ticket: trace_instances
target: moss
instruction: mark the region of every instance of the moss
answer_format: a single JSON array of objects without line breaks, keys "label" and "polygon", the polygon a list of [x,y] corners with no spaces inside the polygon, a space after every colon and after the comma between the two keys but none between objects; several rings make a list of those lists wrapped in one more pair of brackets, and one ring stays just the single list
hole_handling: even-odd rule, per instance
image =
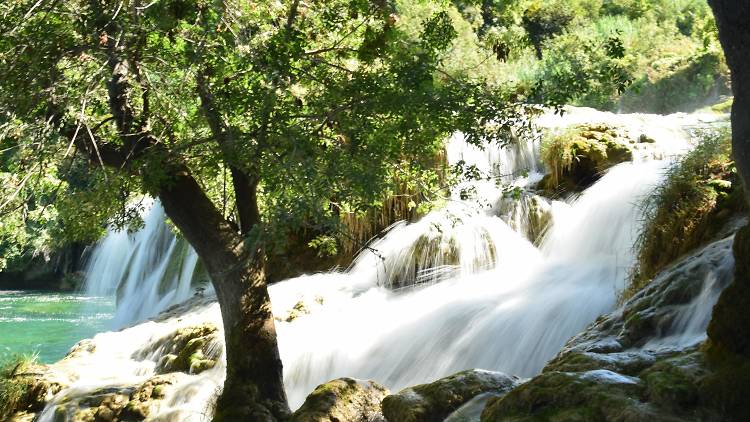
[{"label": "moss", "polygon": [[196,374],[215,366],[217,356],[211,350],[217,339],[218,329],[210,323],[200,326],[186,327],[156,342],[153,348],[143,351],[142,354],[147,354],[159,349],[163,354],[156,368],[156,373],[161,374],[178,371]]},{"label": "moss", "polygon": [[37,382],[34,377],[37,365],[36,365],[36,355],[20,356],[14,357],[4,362],[0,363],[0,419],[8,418],[16,412],[38,408],[40,404],[34,393],[37,388]]},{"label": "moss", "polygon": [[713,315],[707,331],[712,347],[719,352],[728,355],[734,355],[743,356],[750,359],[750,262],[747,258],[750,254],[750,226],[745,226],[739,230],[735,236],[733,247],[733,253],[735,257],[735,275],[734,280],[722,293],[713,311]]},{"label": "moss", "polygon": [[[642,394],[643,387],[632,379],[607,371],[590,371],[582,373],[552,372],[545,373],[518,387],[503,397],[490,400],[481,417],[482,422],[492,422],[501,420],[526,421],[564,420],[569,421],[596,421],[613,420],[613,415],[623,416],[631,412],[643,418],[642,409],[637,398]],[[623,418],[619,420],[639,420]]]},{"label": "moss", "polygon": [[708,363],[712,371],[701,383],[702,400],[717,409],[727,421],[750,421],[750,407],[747,402],[747,398],[750,391],[750,360],[746,356],[736,355],[710,342],[707,348]]},{"label": "moss", "polygon": [[617,164],[632,160],[632,150],[629,145],[630,141],[624,138],[613,128],[603,125],[594,124],[577,126],[569,129],[563,133],[545,138],[542,147],[542,159],[551,173],[540,183],[543,189],[553,193],[561,192],[579,191],[589,186],[599,178],[602,172]]},{"label": "moss", "polygon": [[383,412],[388,422],[425,422],[441,420],[473,398],[481,394],[490,392],[502,395],[516,386],[519,381],[516,377],[511,377],[503,374],[477,370],[470,370],[461,372],[428,384],[424,384],[408,388],[388,397],[383,400]]},{"label": "moss", "polygon": [[646,382],[646,393],[649,401],[663,408],[678,412],[688,408],[697,406],[699,401],[698,381],[702,376],[702,365],[700,352],[693,354],[660,361],[639,375]]},{"label": "moss", "polygon": [[722,131],[701,133],[701,143],[692,151],[668,170],[665,182],[643,203],[644,230],[640,233],[635,246],[638,258],[637,263],[631,274],[631,282],[622,299],[627,299],[640,290],[661,270],[681,256],[714,238],[732,217],[745,209],[741,188],[730,156],[731,142],[728,132]]},{"label": "moss", "polygon": [[333,422],[337,421],[366,422],[374,420],[382,420],[382,415],[380,411],[380,403],[388,393],[387,389],[371,381],[360,381],[349,378],[340,378],[318,386],[306,399],[304,403],[291,417],[291,422]]},{"label": "moss", "polygon": [[730,98],[712,106],[711,105],[711,109],[713,112],[723,114],[728,113],[731,111],[734,101],[733,97]]}]

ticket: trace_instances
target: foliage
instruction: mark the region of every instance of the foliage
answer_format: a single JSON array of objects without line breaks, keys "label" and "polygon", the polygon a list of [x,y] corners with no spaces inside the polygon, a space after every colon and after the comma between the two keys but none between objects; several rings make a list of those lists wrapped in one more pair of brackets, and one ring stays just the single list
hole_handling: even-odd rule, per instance
[{"label": "foliage", "polygon": [[[717,87],[722,94],[727,92],[727,69],[718,43],[716,26],[707,2],[700,0],[576,0],[564,2],[541,2],[534,0],[503,1],[495,0],[454,0],[467,21],[471,22],[485,48],[496,53],[500,62],[495,69],[501,83],[516,84],[523,97],[537,102],[556,101],[613,110],[625,109],[635,111],[655,110],[661,112],[690,111],[713,99]],[[658,107],[651,106],[652,100],[657,100]]]},{"label": "foliage", "polygon": [[522,24],[528,35],[529,41],[534,47],[538,58],[542,60],[543,54],[543,42],[562,33],[574,18],[572,11],[561,1],[546,2],[536,1],[527,8],[523,15]]},{"label": "foliage", "polygon": [[727,130],[705,132],[701,134],[701,144],[673,165],[667,172],[665,181],[644,202],[642,206],[645,227],[636,240],[637,264],[631,273],[631,283],[625,294],[626,298],[637,292],[645,285],[662,269],[679,257],[709,240],[724,226],[730,217],[743,209],[742,191],[731,156],[731,139]]},{"label": "foliage", "polygon": [[[23,188],[37,189],[40,177],[27,169],[42,166],[54,174],[62,188],[47,202],[56,204],[54,236],[90,241],[103,233],[104,223],[137,221],[138,197],[143,194],[155,195],[173,181],[173,166],[183,166],[228,219],[239,226],[239,212],[232,185],[240,172],[258,181],[259,206],[263,222],[252,236],[261,236],[271,249],[283,249],[290,234],[302,230],[326,236],[340,233],[342,214],[361,215],[379,207],[387,197],[396,194],[402,179],[418,186],[419,197],[407,201],[415,204],[440,197],[441,168],[433,168],[444,138],[456,129],[466,132],[471,142],[502,141],[510,126],[523,119],[506,95],[452,60],[455,50],[476,52],[471,67],[483,61],[474,42],[463,39],[474,35],[455,10],[441,2],[420,2],[412,8],[430,11],[419,18],[407,10],[402,17],[390,2],[295,2],[291,4],[187,1],[146,4],[135,2],[118,11],[118,5],[99,1],[68,1],[34,9],[27,0],[4,2],[0,27],[7,35],[0,40],[0,68],[5,75],[0,84],[0,108],[11,130],[28,127],[22,136],[3,136],[1,141],[19,152],[5,159],[16,166],[10,173],[29,176]],[[126,150],[127,162],[104,167],[112,149]],[[330,242],[312,242],[331,252]],[[87,176],[77,184],[69,182],[83,173]],[[20,219],[13,231],[30,220]]]}]

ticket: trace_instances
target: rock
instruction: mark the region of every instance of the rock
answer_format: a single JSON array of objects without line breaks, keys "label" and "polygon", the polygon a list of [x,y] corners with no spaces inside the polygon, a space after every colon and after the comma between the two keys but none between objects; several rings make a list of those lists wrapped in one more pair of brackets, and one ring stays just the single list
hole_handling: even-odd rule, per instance
[{"label": "rock", "polygon": [[642,407],[634,397],[638,397],[645,389],[638,379],[621,375],[607,370],[597,370],[580,373],[556,372],[545,373],[520,386],[502,397],[490,400],[481,415],[481,422],[506,420],[519,421],[553,420],[582,421],[605,421],[609,420],[632,421],[641,421],[649,419],[651,413],[647,407]]},{"label": "rock", "polygon": [[157,352],[160,357],[155,370],[157,374],[164,374],[172,372],[183,372],[195,374],[214,367],[222,349],[218,346],[220,342],[218,328],[212,324],[208,323],[202,325],[182,328],[156,342],[152,347],[142,350],[134,358],[141,360]]},{"label": "rock", "polygon": [[55,410],[55,421],[88,422],[141,421],[147,419],[159,407],[159,402],[164,396],[163,389],[175,382],[175,374],[152,377],[143,383],[134,387],[116,387],[102,388],[85,394],[79,397],[67,397],[58,401]]},{"label": "rock", "polygon": [[595,124],[593,125],[581,125],[570,128],[566,132],[546,139],[543,144],[542,158],[550,172],[540,183],[539,187],[546,191],[547,196],[557,196],[561,193],[579,192],[592,184],[599,179],[604,171],[616,165],[633,159],[632,139],[620,133],[617,129]]},{"label": "rock", "polygon": [[318,386],[306,399],[302,406],[291,417],[290,422],[375,422],[384,421],[381,411],[381,401],[389,394],[388,390],[372,381],[365,381],[348,378],[340,378]]},{"label": "rock", "polygon": [[498,213],[506,222],[509,226],[526,237],[532,243],[537,244],[543,236],[552,219],[551,205],[549,201],[538,195],[525,192],[518,198],[502,198],[498,205]]},{"label": "rock", "polygon": [[732,278],[733,261],[731,252],[732,236],[703,247],[663,270],[654,280],[615,311],[599,318],[585,330],[570,340],[556,357],[549,362],[541,374],[501,397],[489,399],[481,417],[481,421],[536,421],[540,420],[563,421],[711,421],[728,420],[723,409],[714,406],[716,393],[704,385],[714,376],[700,345],[713,301]]},{"label": "rock", "polygon": [[475,397],[481,394],[490,393],[501,395],[516,387],[521,382],[518,378],[500,373],[478,370],[464,371],[428,384],[419,385],[405,389],[396,394],[387,397],[382,401],[383,413],[389,422],[422,422],[441,421]]},{"label": "rock", "polygon": [[655,139],[652,138],[645,134],[641,134],[638,139],[638,142],[641,143],[649,143],[651,144],[656,143]]}]

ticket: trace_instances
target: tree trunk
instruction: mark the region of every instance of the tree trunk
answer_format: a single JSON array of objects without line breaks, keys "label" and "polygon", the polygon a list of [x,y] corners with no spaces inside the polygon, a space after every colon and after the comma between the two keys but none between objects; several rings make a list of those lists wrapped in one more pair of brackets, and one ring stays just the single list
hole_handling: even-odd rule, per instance
[{"label": "tree trunk", "polygon": [[209,200],[192,177],[183,173],[158,194],[166,213],[193,247],[206,267],[216,291],[223,319],[226,346],[227,374],[223,392],[217,403],[215,420],[238,421],[276,421],[285,419],[290,414],[283,383],[282,366],[277,344],[275,326],[265,277],[262,251],[248,249],[242,239]]},{"label": "tree trunk", "polygon": [[[750,197],[750,25],[750,3],[746,0],[708,0],[716,18],[720,38],[732,76],[732,88],[734,95],[734,102],[731,115],[733,156],[745,189],[746,197]],[[739,355],[750,356],[750,227],[746,226],[736,235],[734,245],[734,254],[736,262],[735,279],[731,285],[725,289],[713,311],[713,316],[708,329],[708,335],[714,348]]]}]

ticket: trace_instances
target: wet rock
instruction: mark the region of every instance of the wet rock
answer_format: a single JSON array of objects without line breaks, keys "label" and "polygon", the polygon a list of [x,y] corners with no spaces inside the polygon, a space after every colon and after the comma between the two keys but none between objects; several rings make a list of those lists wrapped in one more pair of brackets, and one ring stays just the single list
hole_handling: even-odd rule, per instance
[{"label": "wet rock", "polygon": [[90,422],[141,421],[146,419],[155,412],[164,396],[164,389],[175,382],[175,374],[151,377],[142,384],[132,387],[115,387],[103,388],[86,393],[82,396],[65,398],[59,401],[54,411],[54,420],[62,422]]},{"label": "wet rock", "polygon": [[633,140],[620,130],[601,124],[590,124],[568,128],[566,132],[552,137],[544,142],[543,147],[542,158],[550,172],[538,185],[546,192],[548,196],[558,196],[562,193],[579,192],[594,183],[604,171],[616,165],[633,159]]},{"label": "wet rock", "polygon": [[387,397],[382,401],[383,413],[389,422],[420,422],[439,421],[444,419],[472,399],[481,394],[490,393],[501,395],[516,387],[520,382],[519,378],[499,373],[479,370],[475,369],[461,372],[428,384],[419,385],[405,389],[396,394]]},{"label": "wet rock", "polygon": [[220,342],[218,328],[209,322],[202,325],[182,328],[158,341],[151,347],[138,353],[135,359],[143,359],[155,353],[160,356],[155,370],[158,375],[173,372],[183,372],[195,374],[214,367],[220,354]]},{"label": "wet rock", "polygon": [[595,370],[580,373],[558,372],[545,373],[518,387],[503,397],[490,400],[481,415],[481,422],[502,420],[523,421],[548,420],[593,421],[619,420],[624,421],[646,421],[652,414],[647,407],[641,406],[636,398],[645,389],[638,379],[622,375],[606,370]]},{"label": "wet rock", "polygon": [[599,318],[584,331],[570,340],[559,354],[548,363],[541,374],[502,397],[489,399],[481,417],[481,421],[535,421],[539,420],[592,421],[725,421],[723,410],[713,406],[712,392],[705,388],[706,380],[714,376],[700,345],[711,308],[721,290],[732,278],[733,262],[731,252],[732,236],[708,245],[677,262],[659,274],[653,281],[624,304],[619,310]]},{"label": "wet rock", "polygon": [[389,394],[388,390],[372,381],[365,381],[348,378],[340,378],[318,386],[306,399],[302,406],[293,415],[290,422],[373,422],[384,421],[381,411],[381,401]]},{"label": "wet rock", "polygon": [[174,382],[173,376],[168,375],[166,376],[157,376],[150,379],[138,387],[130,394],[128,402],[120,414],[120,419],[125,420],[142,420],[148,417],[152,413],[156,403],[155,401],[164,398],[164,388],[170,385]]},{"label": "wet rock", "polygon": [[12,420],[25,420],[31,415],[32,420],[36,412],[42,410],[47,401],[55,394],[64,388],[63,383],[51,373],[48,366],[35,363],[20,362],[8,373],[0,375],[0,419],[8,418]]},{"label": "wet rock", "polygon": [[656,143],[655,139],[652,138],[645,134],[641,134],[638,139],[638,142],[641,143],[649,143],[651,144]]},{"label": "wet rock", "polygon": [[549,201],[538,195],[528,193],[524,193],[520,198],[504,198],[500,201],[497,214],[501,216],[509,226],[526,237],[532,243],[537,244],[543,236],[552,219],[551,205]]}]

